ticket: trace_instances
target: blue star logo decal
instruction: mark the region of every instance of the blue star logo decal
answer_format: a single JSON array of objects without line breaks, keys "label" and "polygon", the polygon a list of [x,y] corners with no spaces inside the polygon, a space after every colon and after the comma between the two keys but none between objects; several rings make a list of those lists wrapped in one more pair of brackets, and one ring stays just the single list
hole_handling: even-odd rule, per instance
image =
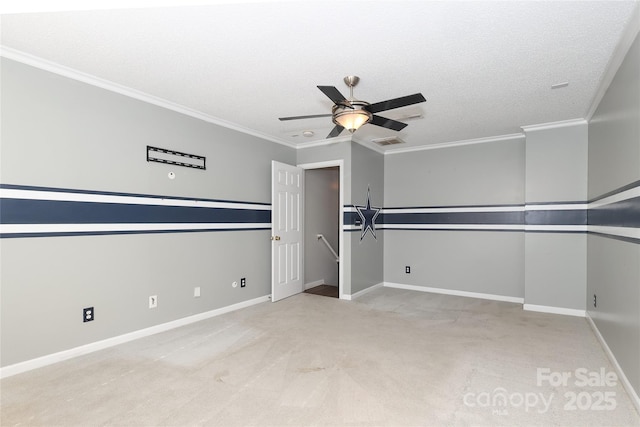
[{"label": "blue star logo decal", "polygon": [[362,241],[367,232],[370,232],[372,236],[376,239],[375,228],[376,223],[375,222],[380,212],[380,209],[371,207],[370,198],[370,190],[368,187],[367,194],[367,199],[366,206],[356,206],[357,213],[360,217],[362,224],[362,232],[360,240]]}]

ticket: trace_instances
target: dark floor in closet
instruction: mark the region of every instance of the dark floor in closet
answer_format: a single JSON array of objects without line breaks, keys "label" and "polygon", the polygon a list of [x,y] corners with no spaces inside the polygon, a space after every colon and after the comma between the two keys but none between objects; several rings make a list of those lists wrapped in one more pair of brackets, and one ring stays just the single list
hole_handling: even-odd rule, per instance
[{"label": "dark floor in closet", "polygon": [[305,293],[307,293],[324,296],[336,298],[340,297],[339,296],[339,289],[337,286],[325,285],[320,285],[306,290]]}]

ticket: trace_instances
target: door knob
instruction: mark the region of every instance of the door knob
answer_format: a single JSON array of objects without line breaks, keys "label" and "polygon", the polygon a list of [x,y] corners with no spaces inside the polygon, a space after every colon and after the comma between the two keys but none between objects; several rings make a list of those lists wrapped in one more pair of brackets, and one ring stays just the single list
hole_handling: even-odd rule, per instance
[{"label": "door knob", "polygon": [[272,235],[271,240],[275,240],[277,241],[281,240],[281,237],[279,236],[273,236]]}]

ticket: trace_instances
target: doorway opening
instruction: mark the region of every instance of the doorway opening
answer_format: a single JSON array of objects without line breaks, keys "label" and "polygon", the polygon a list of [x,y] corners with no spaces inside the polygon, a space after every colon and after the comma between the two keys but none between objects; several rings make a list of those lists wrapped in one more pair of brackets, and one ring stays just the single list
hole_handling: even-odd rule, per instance
[{"label": "doorway opening", "polygon": [[311,294],[341,298],[343,294],[343,232],[343,160],[297,165],[305,171],[304,188],[304,278],[304,291]]}]

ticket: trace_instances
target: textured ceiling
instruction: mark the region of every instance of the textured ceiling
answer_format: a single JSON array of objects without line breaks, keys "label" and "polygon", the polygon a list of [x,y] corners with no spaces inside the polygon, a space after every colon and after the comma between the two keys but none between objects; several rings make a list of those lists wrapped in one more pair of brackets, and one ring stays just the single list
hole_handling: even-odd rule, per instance
[{"label": "textured ceiling", "polygon": [[[482,1],[460,2],[426,1],[263,1],[259,2],[221,2],[200,6],[6,14],[2,15],[2,51],[21,52],[178,104],[250,133],[292,145],[324,140],[333,126],[329,117],[282,122],[277,117],[330,113],[332,102],[315,87],[319,85],[333,85],[348,97],[342,78],[352,73],[362,79],[354,91],[355,97],[372,103],[422,91],[428,102],[379,114],[397,120],[417,113],[423,117],[406,120],[409,126],[399,133],[367,124],[354,134],[354,139],[369,145],[372,139],[396,135],[407,143],[387,148],[394,149],[521,133],[521,126],[584,118],[588,113],[608,65],[638,5],[638,1]],[[552,90],[552,85],[569,81],[568,87]],[[300,134],[306,129],[316,133],[311,139]]]}]

